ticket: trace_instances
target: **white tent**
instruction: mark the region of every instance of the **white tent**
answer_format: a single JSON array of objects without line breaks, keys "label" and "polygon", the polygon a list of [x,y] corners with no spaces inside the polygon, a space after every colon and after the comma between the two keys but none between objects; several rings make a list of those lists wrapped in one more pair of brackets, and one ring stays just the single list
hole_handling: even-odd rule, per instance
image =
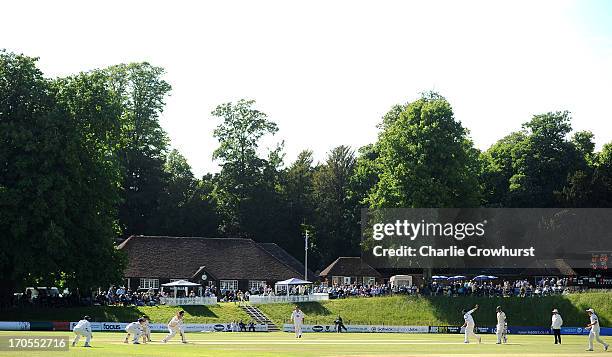
[{"label": "white tent", "polygon": [[191,282],[184,280],[177,280],[179,281],[169,282],[171,283],[162,284],[162,286],[167,287],[188,287],[201,286],[201,284]]},{"label": "white tent", "polygon": [[275,290],[278,291],[278,287],[281,286],[285,286],[286,288],[286,294],[289,295],[289,288],[290,286],[301,285],[307,285],[312,284],[312,282],[296,278],[291,278],[286,280],[280,281],[275,284]]},{"label": "white tent", "polygon": [[191,282],[184,280],[177,280],[179,281],[169,282],[171,283],[162,284],[162,287],[165,287],[174,288],[174,298],[178,297],[177,296],[177,289],[180,287],[185,288],[192,287],[201,286],[201,284]]}]

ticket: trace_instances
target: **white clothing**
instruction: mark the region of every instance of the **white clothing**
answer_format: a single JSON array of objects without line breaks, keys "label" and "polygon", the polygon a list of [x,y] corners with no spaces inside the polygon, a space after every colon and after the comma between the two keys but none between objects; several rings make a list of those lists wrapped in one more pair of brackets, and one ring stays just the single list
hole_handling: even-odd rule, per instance
[{"label": "white clothing", "polygon": [[463,317],[465,321],[465,322],[469,324],[469,323],[474,324],[474,320],[472,316],[470,315],[477,309],[472,309],[465,313]]},{"label": "white clothing", "polygon": [[505,328],[506,314],[502,311],[497,313],[497,322],[496,329],[497,343],[501,343],[503,335]]},{"label": "white clothing", "polygon": [[594,330],[592,327],[589,334],[588,344],[588,348],[591,350],[593,349],[593,341],[595,340],[599,343],[603,345],[604,345],[604,347],[608,346],[600,337],[600,331],[598,330]]},{"label": "white clothing", "polygon": [[471,314],[476,310],[475,308],[471,310],[470,310],[463,315],[466,325],[464,333],[464,342],[469,343],[469,337],[473,337],[477,339],[481,339],[474,333],[475,324],[474,320]]},{"label": "white clothing", "polygon": [[475,327],[474,322],[471,322],[470,324],[469,322],[465,328],[464,335],[464,341],[465,343],[469,343],[469,337],[473,337],[477,339],[477,340],[481,340],[479,336],[475,334],[474,329]]},{"label": "white clothing", "polygon": [[551,320],[551,328],[554,329],[560,329],[563,324],[563,321],[561,315],[557,313],[558,314],[553,314]]},{"label": "white clothing", "polygon": [[302,325],[305,317],[304,313],[300,310],[294,310],[291,315],[291,320],[293,321],[296,337],[301,337],[302,333]]},{"label": "white clothing", "polygon": [[78,343],[81,336],[85,337],[85,346],[89,346],[91,338],[92,338],[91,325],[89,321],[83,319],[78,322],[73,329],[73,331],[75,334],[75,338],[73,341],[73,345],[76,345]]},{"label": "white clothing", "polygon": [[302,324],[305,316],[301,310],[294,310],[291,315],[291,318],[295,325],[296,324]]},{"label": "white clothing", "polygon": [[168,328],[171,329],[181,329],[182,327],[183,322],[182,319],[181,319],[176,316],[175,316],[169,321],[168,325]]},{"label": "white clothing", "polygon": [[595,330],[598,332],[599,332],[600,328],[597,315],[594,313],[593,312],[590,316],[590,323],[592,324],[591,329],[591,331]]},{"label": "white clothing", "polygon": [[151,331],[150,329],[149,322],[146,320],[145,320],[142,325],[142,332],[143,336],[145,336],[150,342],[150,335]]},{"label": "white clothing", "polygon": [[506,320],[506,316],[504,312],[503,311],[501,311],[496,314],[497,319],[497,325],[501,325],[503,326]]},{"label": "white clothing", "polygon": [[91,325],[89,321],[84,319],[79,321],[78,321],[74,328],[75,329],[80,329],[85,330],[91,332]]},{"label": "white clothing", "polygon": [[600,337],[600,328],[597,315],[593,312],[590,317],[590,322],[592,325],[590,328],[588,344],[588,348],[589,350],[593,350],[593,341],[595,340],[599,343],[603,345],[607,350],[607,345]]},{"label": "white clothing", "polygon": [[142,325],[138,322],[132,322],[126,326],[125,330],[128,334],[133,335],[133,342],[138,342],[138,341],[141,336],[143,332]]},{"label": "white clothing", "polygon": [[161,341],[166,342],[172,338],[178,333],[180,334],[182,341],[182,342],[186,342],[183,329],[183,323],[182,319],[178,318],[178,316],[174,316],[170,321],[168,325],[169,334]]}]

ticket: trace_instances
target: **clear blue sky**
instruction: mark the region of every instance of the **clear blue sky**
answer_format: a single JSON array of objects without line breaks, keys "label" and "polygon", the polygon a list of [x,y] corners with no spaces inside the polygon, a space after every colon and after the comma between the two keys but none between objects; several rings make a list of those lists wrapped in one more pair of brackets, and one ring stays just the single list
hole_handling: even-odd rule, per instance
[{"label": "clear blue sky", "polygon": [[382,1],[226,1],[212,2],[124,1],[22,1],[4,2],[0,24],[0,47],[41,57],[40,66],[51,77],[124,62],[145,61],[167,68],[167,79],[174,88],[161,122],[175,146],[186,156],[197,175],[218,169],[211,157],[217,142],[211,136],[216,123],[208,115],[217,104],[244,97],[256,99],[260,108],[281,127],[276,137],[266,141],[267,146],[284,138],[288,163],[302,150],[311,148],[320,161],[332,147],[345,143],[356,148],[376,140],[376,124],[391,105],[414,99],[422,91],[435,89],[450,100],[457,118],[469,129],[478,148],[484,149],[528,120],[532,114],[554,110],[569,110],[574,114],[573,127],[578,130],[593,130],[598,147],[612,139],[612,1]]}]

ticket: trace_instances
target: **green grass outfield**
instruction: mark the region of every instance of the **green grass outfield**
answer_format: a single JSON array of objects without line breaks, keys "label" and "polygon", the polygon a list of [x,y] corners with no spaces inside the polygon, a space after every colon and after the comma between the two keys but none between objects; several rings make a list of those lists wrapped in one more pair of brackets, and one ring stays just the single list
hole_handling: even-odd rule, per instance
[{"label": "green grass outfield", "polygon": [[[293,334],[284,332],[266,333],[187,333],[189,344],[182,345],[178,336],[167,344],[157,342],[165,335],[159,332],[152,335],[154,342],[144,345],[123,344],[124,334],[110,332],[93,334],[92,348],[75,347],[66,352],[34,352],[30,351],[14,352],[0,351],[0,356],[42,356],[93,356],[97,357],[126,356],[158,356],[175,357],[198,356],[365,356],[369,355],[384,356],[496,356],[501,355],[526,357],[547,355],[564,356],[576,356],[599,355],[604,352],[600,345],[595,346],[595,352],[585,352],[587,336],[563,336],[564,345],[553,345],[553,336],[509,336],[509,343],[505,345],[495,345],[495,335],[482,335],[483,343],[463,344],[463,335],[411,334],[357,334],[314,333],[304,334],[303,339],[296,339]],[[74,336],[69,332],[1,332],[0,336]]]},{"label": "green grass outfield", "polygon": [[[510,326],[550,326],[551,309],[558,308],[564,320],[564,326],[583,326],[589,322],[585,309],[593,307],[597,312],[602,326],[612,327],[612,292],[586,293],[561,296],[520,298],[456,297],[429,297],[399,296],[368,298],[351,298],[311,303],[298,304],[306,315],[306,324],[332,324],[337,315],[341,315],[346,324],[424,325],[463,325],[461,310],[479,304],[481,309],[474,314],[477,326],[494,326],[496,322],[495,307],[500,304],[506,312]],[[289,319],[293,304],[265,304],[257,307],[278,325]]]}]

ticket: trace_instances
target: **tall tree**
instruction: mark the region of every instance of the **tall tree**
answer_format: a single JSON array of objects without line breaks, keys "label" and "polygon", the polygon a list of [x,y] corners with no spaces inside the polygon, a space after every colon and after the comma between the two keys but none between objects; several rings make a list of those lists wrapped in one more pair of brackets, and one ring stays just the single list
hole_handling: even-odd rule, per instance
[{"label": "tall tree", "polygon": [[115,207],[118,201],[119,176],[114,135],[117,131],[118,105],[113,93],[106,85],[106,79],[96,74],[85,74],[52,82],[44,78],[36,64],[36,58],[0,52],[0,215],[0,228],[7,236],[0,241],[0,266],[1,302],[6,303],[13,291],[28,284],[61,285],[76,289],[85,289],[115,281],[119,278],[122,260],[113,245],[113,238],[117,231]]},{"label": "tall tree", "polygon": [[565,138],[571,130],[571,118],[569,112],[553,112],[534,116],[531,121],[525,123],[523,127],[527,134],[524,140],[517,143],[513,150],[513,175],[509,181],[509,197],[510,205],[514,207],[554,207],[559,203],[555,193],[561,191],[566,184],[568,176],[581,167],[580,163],[583,159],[575,146]]},{"label": "tall tree", "polygon": [[205,181],[211,181],[211,176],[206,177],[201,181],[196,180],[192,173],[191,168],[184,156],[176,150],[172,150],[168,155],[165,166],[167,181],[164,193],[160,199],[160,205],[157,220],[156,234],[176,236],[216,236],[218,221],[214,198],[212,194],[212,184],[207,185]]},{"label": "tall tree", "polygon": [[124,169],[123,196],[123,203],[120,208],[120,218],[124,235],[128,236],[132,234],[156,234],[154,220],[158,213],[160,201],[164,191],[166,178],[164,168],[165,158],[168,148],[168,139],[159,122],[159,117],[163,110],[165,103],[165,99],[171,89],[170,85],[163,79],[164,72],[163,68],[153,66],[147,63],[139,63],[123,64],[107,68],[104,72],[108,75],[111,87],[120,99],[123,109],[121,117],[122,129],[122,157]]},{"label": "tall tree", "polygon": [[316,216],[315,231],[312,239],[314,248],[319,257],[319,261],[324,264],[328,264],[340,254],[349,255],[359,254],[359,242],[360,238],[358,221],[355,216],[355,202],[350,199],[348,195],[351,177],[353,176],[355,167],[355,156],[353,150],[346,146],[340,146],[331,150],[325,163],[317,168],[313,178],[314,186],[314,200]]},{"label": "tall tree", "polygon": [[517,145],[525,140],[528,135],[523,131],[519,131],[510,134],[500,140],[480,155],[481,166],[481,170],[479,179],[481,183],[482,197],[482,204],[486,206],[495,207],[504,207],[510,205],[510,198],[509,194],[510,190],[509,183],[515,172],[515,168],[514,161],[518,159],[513,154]]},{"label": "tall tree", "polygon": [[397,119],[386,121],[375,147],[378,153],[376,164],[380,171],[379,180],[367,199],[371,207],[467,207],[479,205],[479,190],[476,175],[478,171],[477,152],[468,136],[468,132],[454,117],[450,104],[442,97],[434,93],[426,93],[420,99],[408,105],[399,115]]},{"label": "tall tree", "polygon": [[314,231],[314,224],[313,177],[315,170],[312,150],[304,150],[298,154],[297,158],[287,169],[284,173],[281,187],[284,203],[287,208],[285,212],[286,216],[286,235],[293,238],[286,245],[286,249],[296,257],[301,258],[304,248],[304,246],[299,238],[303,236],[308,230],[311,235]]},{"label": "tall tree", "polygon": [[604,145],[601,151],[596,156],[596,167],[593,180],[593,196],[594,198],[592,206],[595,207],[612,207],[612,142]]},{"label": "tall tree", "polygon": [[213,152],[213,158],[220,161],[222,169],[217,180],[217,196],[223,221],[220,229],[225,235],[244,236],[260,240],[276,240],[280,243],[283,238],[278,231],[279,215],[284,211],[279,191],[280,176],[278,170],[282,162],[282,145],[271,151],[267,158],[259,156],[258,149],[263,136],[276,133],[278,129],[277,125],[268,119],[266,114],[254,107],[255,101],[242,99],[235,103],[220,104],[211,114],[222,121],[215,130],[214,135],[219,142],[219,147]]}]

